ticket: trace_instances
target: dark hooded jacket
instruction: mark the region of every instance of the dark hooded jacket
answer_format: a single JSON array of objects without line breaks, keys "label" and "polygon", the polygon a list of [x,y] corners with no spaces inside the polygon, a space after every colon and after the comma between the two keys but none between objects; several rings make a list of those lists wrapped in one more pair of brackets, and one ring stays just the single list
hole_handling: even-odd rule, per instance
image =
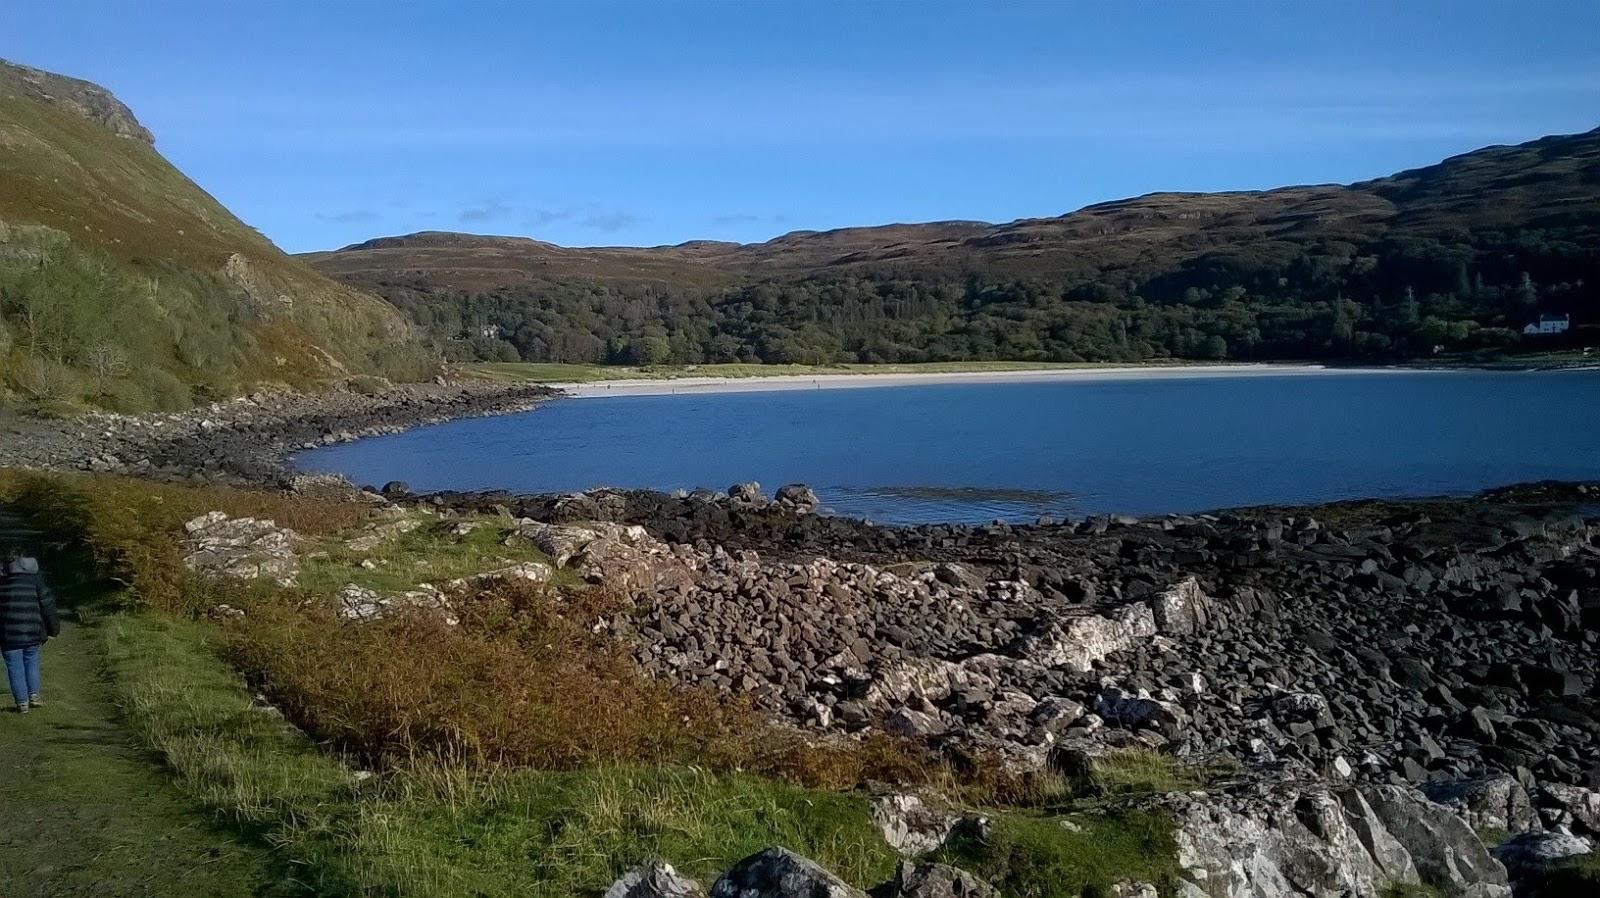
[{"label": "dark hooded jacket", "polygon": [[0,563],[0,649],[13,649],[42,644],[46,638],[59,632],[59,621],[54,595],[39,572],[37,562],[26,558],[8,565]]}]

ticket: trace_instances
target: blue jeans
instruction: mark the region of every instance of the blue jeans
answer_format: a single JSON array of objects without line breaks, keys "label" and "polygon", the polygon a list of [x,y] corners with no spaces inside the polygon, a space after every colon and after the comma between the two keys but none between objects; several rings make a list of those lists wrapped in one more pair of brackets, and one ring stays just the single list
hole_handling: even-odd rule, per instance
[{"label": "blue jeans", "polygon": [[11,693],[19,705],[40,693],[40,663],[41,645],[2,650]]}]

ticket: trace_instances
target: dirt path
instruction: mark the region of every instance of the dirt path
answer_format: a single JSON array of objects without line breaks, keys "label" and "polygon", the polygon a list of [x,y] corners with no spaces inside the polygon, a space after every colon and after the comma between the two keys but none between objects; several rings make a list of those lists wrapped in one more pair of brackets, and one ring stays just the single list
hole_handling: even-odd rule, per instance
[{"label": "dirt path", "polygon": [[[235,835],[211,823],[205,813],[178,793],[156,758],[137,749],[119,723],[108,685],[101,678],[99,635],[69,612],[60,638],[49,641],[43,655],[43,707],[22,716],[16,713],[7,690],[0,686],[0,818],[0,894],[7,898],[82,896],[132,898],[190,896],[256,896],[285,894],[270,884],[279,881],[266,850],[241,843]],[[26,534],[0,510],[0,545]]]}]

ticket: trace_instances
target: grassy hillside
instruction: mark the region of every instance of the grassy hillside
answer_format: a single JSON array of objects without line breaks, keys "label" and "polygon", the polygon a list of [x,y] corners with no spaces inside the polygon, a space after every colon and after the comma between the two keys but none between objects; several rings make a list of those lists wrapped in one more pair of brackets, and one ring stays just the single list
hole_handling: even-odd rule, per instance
[{"label": "grassy hillside", "polygon": [[377,240],[304,258],[320,270],[390,298],[461,357],[500,361],[690,364],[741,361],[831,364],[1002,359],[1063,362],[1193,358],[1404,359],[1449,352],[1497,353],[1570,348],[1593,334],[1530,343],[1519,330],[1541,313],[1573,315],[1575,326],[1600,325],[1600,130],[1466,153],[1431,166],[1364,183],[1211,194],[1163,193],[1091,206],[1064,216],[998,224],[947,222],[793,233],[758,245],[703,242],[656,248],[566,248],[527,239],[432,232]]},{"label": "grassy hillside", "polygon": [[403,318],[379,298],[328,279],[285,254],[234,216],[161,157],[128,109],[95,85],[0,62],[0,401],[103,405],[121,409],[173,408],[269,382],[301,386],[355,372],[420,377],[430,366]]}]

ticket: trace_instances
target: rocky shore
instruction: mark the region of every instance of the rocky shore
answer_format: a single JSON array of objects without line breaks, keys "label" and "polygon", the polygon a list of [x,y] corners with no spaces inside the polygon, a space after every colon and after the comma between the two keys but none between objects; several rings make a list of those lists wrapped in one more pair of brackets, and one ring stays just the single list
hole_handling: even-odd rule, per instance
[{"label": "rocky shore", "polygon": [[[688,495],[616,490],[539,497],[492,493],[415,495],[397,482],[360,497],[374,508],[373,531],[350,541],[380,540],[409,513],[501,521],[496,540],[536,548],[547,561],[392,595],[348,588],[335,599],[348,627],[399,611],[440,614],[447,622],[485,579],[551,581],[559,569],[623,593],[628,606],[592,625],[616,637],[646,674],[750,703],[773,721],[821,740],[857,740],[879,732],[918,743],[956,769],[1075,779],[1102,757],[1132,750],[1228,775],[1146,800],[1173,817],[1184,878],[1180,894],[1259,898],[1299,895],[1380,895],[1389,884],[1424,883],[1448,896],[1537,895],[1541,870],[1596,848],[1600,819],[1600,484],[1536,484],[1460,499],[1381,501],[1142,518],[1110,516],[1026,525],[888,527],[816,514],[817,496],[795,484],[767,497],[755,483]],[[554,394],[538,386],[453,383],[311,397],[263,394],[159,419],[100,416],[63,426],[9,424],[1,464],[307,489],[331,484],[286,473],[281,462],[292,451],[444,419],[527,409]],[[191,521],[189,564],[202,572],[293,582],[295,536],[266,522],[215,515]],[[939,845],[960,817],[925,806],[908,822],[916,796],[893,795],[879,824],[913,861]],[[800,859],[775,854],[728,872],[711,894],[800,895],[760,880],[832,881]],[[883,895],[985,894],[986,886],[919,862],[906,867]],[[655,882],[666,874],[644,869],[617,894]]]},{"label": "rocky shore", "polygon": [[1420,785],[1487,773],[1600,788],[1600,658],[1600,508],[1585,504],[1600,493],[1577,485],[1564,494],[1511,493],[1478,499],[1356,504],[1280,513],[1264,511],[1035,525],[884,527],[802,513],[805,503],[765,503],[756,495],[678,497],[610,491],[563,497],[436,495],[424,503],[464,511],[504,510],[559,561],[584,565],[590,577],[625,583],[636,598],[636,613],[606,623],[635,642],[639,663],[654,674],[750,697],[769,712],[815,729],[851,733],[878,727],[964,749],[990,749],[1034,766],[1073,742],[1143,744],[1197,760],[1224,756],[1242,763],[1292,765],[1342,778]]},{"label": "rocky shore", "polygon": [[285,459],[294,452],[449,420],[526,411],[560,393],[541,385],[441,379],[432,383],[368,387],[356,382],[325,393],[261,392],[178,413],[134,416],[98,413],[65,420],[0,417],[0,467],[116,473],[165,479],[247,486],[293,486],[296,478],[285,466]]},{"label": "rocky shore", "polygon": [[[959,767],[994,765],[1070,776],[1098,756],[1131,748],[1240,772],[1234,786],[1175,801],[1183,839],[1214,895],[1375,894],[1374,885],[1407,870],[1451,895],[1508,895],[1508,873],[1473,833],[1512,833],[1503,861],[1513,867],[1542,852],[1588,852],[1600,827],[1600,486],[1538,485],[1473,498],[1051,523],[1032,525],[884,527],[812,514],[809,490],[788,487],[771,503],[752,484],[688,497],[612,490],[565,496],[449,495],[409,498],[397,483],[390,497],[445,513],[501,513],[557,563],[629,592],[633,609],[598,623],[628,642],[639,666],[652,675],[746,699],[777,721],[833,739],[883,732],[923,742]],[[1319,869],[1317,889],[1267,888],[1261,877],[1293,883]]]}]

